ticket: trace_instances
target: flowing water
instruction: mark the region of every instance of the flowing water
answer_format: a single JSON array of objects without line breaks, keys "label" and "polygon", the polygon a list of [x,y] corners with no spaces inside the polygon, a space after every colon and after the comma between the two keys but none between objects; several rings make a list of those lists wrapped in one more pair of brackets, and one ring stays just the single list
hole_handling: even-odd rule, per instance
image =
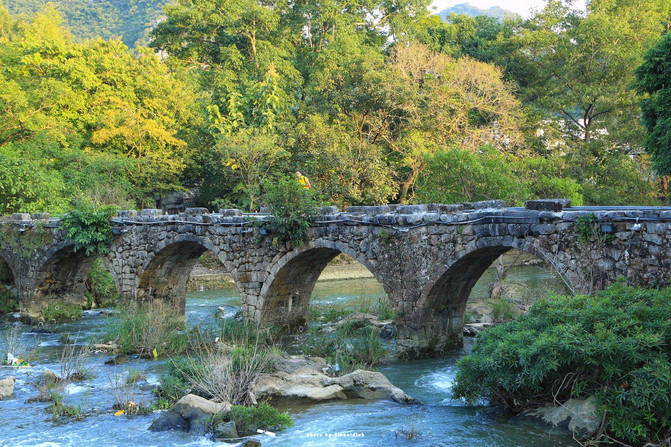
[{"label": "flowing water", "polygon": [[[357,401],[333,402],[307,406],[295,405],[284,408],[296,418],[294,427],[274,437],[262,436],[263,446],[386,446],[390,445],[427,446],[577,446],[570,437],[550,435],[540,429],[486,416],[484,407],[467,406],[450,398],[456,361],[470,349],[467,342],[465,351],[437,359],[386,364],[379,369],[392,383],[420,401],[422,405],[401,405],[386,401],[365,402]],[[104,353],[93,353],[87,363],[95,373],[95,378],[67,386],[64,400],[90,414],[83,420],[55,424],[46,412],[47,403],[26,403],[38,393],[32,382],[47,368],[59,373],[59,359],[63,348],[62,333],[78,334],[77,344],[103,340],[105,327],[114,316],[102,315],[100,311],[87,311],[81,321],[50,326],[51,333],[34,333],[29,326],[23,326],[17,341],[35,353],[32,367],[20,369],[0,367],[0,378],[16,376],[15,398],[0,402],[0,446],[78,446],[82,445],[151,446],[181,445],[196,446],[218,445],[207,438],[179,432],[152,433],[147,429],[156,416],[114,417],[112,406],[116,399],[151,402],[151,390],[157,383],[165,364],[161,361],[137,360],[125,365],[109,366],[103,362],[111,356]],[[375,303],[384,294],[380,286],[374,279],[318,282],[312,301],[342,308],[358,309]],[[212,322],[216,311],[222,307],[226,317],[232,317],[240,308],[238,292],[232,288],[190,293],[187,300],[187,321],[190,326]],[[561,281],[540,267],[515,267],[509,273],[509,283],[527,284],[523,293],[542,294],[549,288],[561,289]],[[126,391],[127,395],[117,396],[116,385],[124,380],[132,368],[145,373],[147,378]],[[417,433],[411,441],[397,435],[399,431]],[[487,294],[483,284],[479,284],[472,294]],[[1,329],[6,333],[11,324],[5,321]],[[7,344],[3,334],[0,343]],[[492,280],[485,277],[481,283]]]}]

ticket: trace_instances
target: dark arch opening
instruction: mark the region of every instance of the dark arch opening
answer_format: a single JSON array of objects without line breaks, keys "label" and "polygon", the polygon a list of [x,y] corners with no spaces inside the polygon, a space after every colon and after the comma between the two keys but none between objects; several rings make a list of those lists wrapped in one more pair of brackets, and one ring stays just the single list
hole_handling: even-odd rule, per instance
[{"label": "dark arch opening", "polygon": [[150,302],[154,300],[160,300],[169,304],[184,313],[189,280],[192,271],[199,259],[208,249],[199,243],[192,241],[183,241],[171,244],[164,248],[156,254],[145,268],[140,278],[137,296],[137,300],[141,302]]},{"label": "dark arch opening", "polygon": [[10,290],[14,289],[15,283],[15,278],[12,270],[8,262],[0,255],[0,286],[4,286],[5,289]]},{"label": "dark arch opening", "polygon": [[95,260],[95,256],[86,256],[83,250],[74,253],[73,246],[70,245],[59,250],[50,257],[41,267],[36,277],[36,287],[32,300],[42,300],[57,299],[61,301],[85,305],[86,277]]},{"label": "dark arch opening", "polygon": [[[450,267],[434,284],[429,291],[422,312],[422,325],[429,339],[427,344],[441,350],[445,348],[457,348],[463,345],[464,314],[473,290],[485,273],[495,262],[512,249],[512,247],[496,246],[482,248],[466,255]],[[542,260],[534,255],[513,250],[517,253],[521,253],[527,258],[537,259],[540,263],[549,268],[556,274],[557,278],[561,278],[558,273]],[[492,272],[491,278],[497,277],[496,272]],[[561,283],[561,279],[557,279],[557,283]]]},{"label": "dark arch opening", "polygon": [[[299,254],[290,260],[277,271],[271,279],[266,290],[262,291],[263,300],[260,320],[262,324],[278,326],[285,331],[295,331],[307,328],[309,308],[317,282],[324,271],[331,262],[343,252],[335,248],[321,247],[323,248],[313,248]],[[367,266],[357,262],[355,263],[370,272]]]},{"label": "dark arch opening", "polygon": [[18,305],[17,296],[18,292],[16,289],[16,279],[10,266],[3,257],[0,256],[0,314],[16,310]]}]

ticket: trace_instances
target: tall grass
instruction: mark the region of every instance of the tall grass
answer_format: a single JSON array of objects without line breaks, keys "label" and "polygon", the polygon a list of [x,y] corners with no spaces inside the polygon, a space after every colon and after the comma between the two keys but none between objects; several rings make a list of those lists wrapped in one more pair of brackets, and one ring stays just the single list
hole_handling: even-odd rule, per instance
[{"label": "tall grass", "polygon": [[223,323],[218,337],[210,341],[201,341],[190,355],[182,359],[169,361],[169,373],[162,378],[160,396],[174,401],[190,388],[190,392],[216,401],[247,405],[254,402],[250,393],[253,386],[261,373],[269,370],[272,365],[272,355],[274,344],[272,333],[264,329],[260,329],[256,323],[229,321]]},{"label": "tall grass", "polygon": [[173,355],[185,352],[189,346],[189,337],[185,330],[184,316],[168,305],[160,301],[156,301],[150,304],[141,305],[136,303],[130,303],[122,308],[118,320],[112,320],[108,325],[107,332],[108,338],[115,340],[121,352],[128,354],[138,354],[144,358],[151,358],[162,355]]},{"label": "tall grass", "polygon": [[66,344],[61,354],[60,363],[60,377],[65,382],[77,382],[90,379],[94,377],[94,373],[93,369],[89,363],[91,352],[90,346],[77,346],[76,343],[79,335],[75,337],[72,343]]}]

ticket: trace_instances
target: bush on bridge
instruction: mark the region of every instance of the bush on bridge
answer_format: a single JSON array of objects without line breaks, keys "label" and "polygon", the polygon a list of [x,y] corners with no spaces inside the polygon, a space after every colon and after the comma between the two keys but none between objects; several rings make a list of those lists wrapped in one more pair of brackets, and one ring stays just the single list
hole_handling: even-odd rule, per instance
[{"label": "bush on bridge", "polygon": [[267,185],[267,192],[264,198],[273,218],[269,221],[269,229],[277,236],[279,242],[285,242],[289,241],[294,244],[299,245],[303,243],[307,236],[307,230],[317,214],[320,202],[317,194],[314,189],[304,188],[294,177],[285,177],[272,184]]},{"label": "bush on bridge", "polygon": [[87,256],[97,253],[103,255],[108,253],[113,241],[113,235],[110,220],[116,213],[116,207],[112,206],[104,206],[97,208],[85,202],[77,202],[74,207],[70,212],[63,216],[61,220],[67,231],[67,238],[74,242],[74,252],[84,249]]},{"label": "bush on bridge", "polygon": [[454,392],[456,397],[472,402],[487,400],[492,405],[503,405],[517,412],[547,403],[595,395],[606,422],[601,433],[634,444],[667,442],[671,434],[671,289],[637,289],[618,283],[592,296],[560,297],[550,296],[534,303],[529,312],[508,323],[497,326],[479,335],[473,353],[460,361]]}]

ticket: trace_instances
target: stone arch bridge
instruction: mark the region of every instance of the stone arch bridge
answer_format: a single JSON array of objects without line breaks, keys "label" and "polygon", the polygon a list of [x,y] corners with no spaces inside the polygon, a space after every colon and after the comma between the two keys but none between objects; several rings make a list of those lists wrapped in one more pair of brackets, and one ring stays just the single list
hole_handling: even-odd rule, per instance
[{"label": "stone arch bridge", "polygon": [[[502,201],[437,205],[350,206],[345,213],[327,206],[310,228],[307,242],[302,246],[273,242],[274,237],[253,220],[266,219],[266,215],[246,215],[238,210],[221,210],[216,214],[197,207],[178,215],[162,215],[161,210],[121,211],[112,222],[116,240],[104,261],[112,274],[122,299],[143,301],[161,299],[183,310],[189,273],[201,254],[209,250],[217,256],[235,280],[245,316],[264,324],[276,324],[292,330],[305,325],[311,293],[322,270],[338,253],[346,253],[369,269],[387,293],[397,316],[399,353],[415,356],[457,348],[462,344],[463,315],[471,288],[496,258],[513,248],[535,255],[556,270],[570,289],[579,294],[603,287],[622,276],[633,285],[656,285],[669,281],[671,270],[671,208],[649,207],[572,207],[564,200],[528,201],[525,208],[506,208]],[[67,240],[58,220],[43,214],[15,214],[0,221],[0,280],[0,284],[18,296],[22,313],[30,316],[49,303],[64,302],[84,303],[85,277],[94,259],[73,251],[72,242]]]}]

